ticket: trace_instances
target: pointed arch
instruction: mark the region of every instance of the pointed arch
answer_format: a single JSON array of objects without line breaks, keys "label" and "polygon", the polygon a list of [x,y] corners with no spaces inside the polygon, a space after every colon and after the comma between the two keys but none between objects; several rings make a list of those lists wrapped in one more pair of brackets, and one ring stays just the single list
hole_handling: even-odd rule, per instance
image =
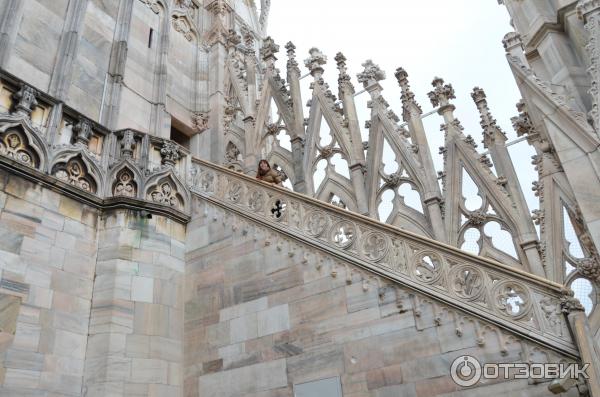
[{"label": "pointed arch", "polygon": [[46,171],[48,160],[48,150],[45,142],[41,139],[36,131],[31,125],[27,119],[14,120],[11,116],[4,118],[0,118],[0,154],[14,159],[33,168]]},{"label": "pointed arch", "polygon": [[319,200],[328,202],[328,201],[332,195],[338,196],[346,205],[349,210],[356,212],[358,208],[351,186],[345,181],[336,175],[331,176],[327,176],[321,185],[315,197]]},{"label": "pointed arch", "polygon": [[107,176],[105,187],[106,188],[105,193],[106,197],[112,196],[116,196],[136,198],[140,198],[140,192],[143,191],[143,182],[144,178],[136,165],[129,159],[125,159],[114,166]]},{"label": "pointed arch", "polygon": [[171,170],[167,169],[150,177],[144,182],[145,189],[143,197],[147,200],[153,202],[163,205],[167,205],[181,211],[185,212],[189,212],[190,198],[189,193],[184,183]]},{"label": "pointed arch", "polygon": [[50,173],[58,179],[66,183],[93,194],[103,191],[102,174],[98,166],[92,161],[90,156],[81,149],[71,149],[69,148],[56,154],[51,169]]}]

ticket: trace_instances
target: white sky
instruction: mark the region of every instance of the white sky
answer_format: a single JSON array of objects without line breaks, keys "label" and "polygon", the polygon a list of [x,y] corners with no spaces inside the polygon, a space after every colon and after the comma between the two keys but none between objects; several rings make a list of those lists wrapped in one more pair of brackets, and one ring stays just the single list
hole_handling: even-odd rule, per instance
[{"label": "white sky", "polygon": [[[427,94],[432,89],[431,82],[436,75],[453,85],[457,98],[453,102],[457,108],[455,113],[465,128],[465,134],[472,134],[479,144],[481,137],[478,112],[470,96],[473,87],[478,86],[485,90],[491,111],[511,141],[516,138],[509,119],[517,114],[515,106],[520,96],[506,60],[501,40],[506,33],[512,30],[506,9],[494,0],[432,0],[428,1],[386,0],[371,0],[367,2],[355,0],[310,0],[296,1],[274,0],[271,5],[268,32],[280,46],[278,65],[285,79],[285,43],[291,41],[297,46],[296,53],[303,74],[307,72],[302,61],[308,57],[308,49],[315,46],[328,56],[324,77],[337,95],[337,70],[333,58],[339,50],[346,56],[350,75],[358,92],[363,87],[356,81],[356,74],[362,70],[361,63],[370,58],[386,72],[388,78],[381,83],[385,90],[383,94],[395,112],[401,117],[400,89],[393,74],[398,66],[402,66],[408,73],[411,86],[424,113],[432,109]],[[531,192],[531,182],[536,176],[530,163],[533,152],[526,143],[520,143],[510,149],[531,208],[537,208],[537,200]],[[424,119],[433,153],[437,157],[437,148],[443,144],[443,134],[439,129],[441,119],[437,114]],[[369,95],[363,94],[356,98],[362,125],[369,114],[365,105]],[[436,159],[437,166],[441,166],[441,159]],[[302,80],[307,84],[311,77]],[[483,150],[481,143],[478,149]]]}]

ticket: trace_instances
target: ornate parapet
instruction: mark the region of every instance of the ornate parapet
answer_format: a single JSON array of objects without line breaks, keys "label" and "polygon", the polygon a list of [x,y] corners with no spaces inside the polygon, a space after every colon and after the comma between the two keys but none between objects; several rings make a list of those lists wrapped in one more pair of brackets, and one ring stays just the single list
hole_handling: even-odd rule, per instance
[{"label": "ornate parapet", "polygon": [[[188,151],[177,143],[133,130],[110,131],[64,105],[58,105],[29,86],[23,85],[18,89],[15,84],[10,106],[0,109],[0,167],[46,186],[98,208],[112,208],[119,207],[144,210],[165,215],[182,222],[187,222],[190,203],[189,191],[186,186],[186,179],[189,174],[190,155]],[[56,124],[60,127],[53,133],[47,126],[50,109],[60,109]],[[10,86],[5,84],[4,89],[11,90]],[[41,118],[38,123],[38,112]]]},{"label": "ornate parapet", "polygon": [[231,213],[269,228],[278,233],[307,245],[334,258],[344,264],[350,264],[402,285],[438,301],[491,323],[511,333],[536,342],[561,353],[576,357],[578,353],[570,334],[562,311],[563,287],[559,285],[493,261],[473,255],[428,239],[289,191],[194,158],[192,167],[194,175],[190,188],[192,193]]}]

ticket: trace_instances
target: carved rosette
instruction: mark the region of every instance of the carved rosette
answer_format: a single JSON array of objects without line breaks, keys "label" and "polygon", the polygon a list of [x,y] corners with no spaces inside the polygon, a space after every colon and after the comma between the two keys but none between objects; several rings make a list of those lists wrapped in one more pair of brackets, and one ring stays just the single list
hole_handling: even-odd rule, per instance
[{"label": "carved rosette", "polygon": [[203,191],[208,192],[214,191],[214,181],[215,177],[213,173],[211,172],[204,172],[200,178],[199,188]]},{"label": "carved rosette", "polygon": [[53,167],[52,174],[57,178],[62,181],[85,191],[92,193],[96,193],[97,186],[94,180],[89,174],[86,166],[80,157],[73,157],[66,162],[58,163]]},{"label": "carved rosette", "polygon": [[444,263],[441,257],[437,253],[430,251],[420,251],[415,253],[413,263],[412,262],[414,276],[419,280],[427,284],[432,284],[436,282],[441,278],[443,271]]},{"label": "carved rosette", "polygon": [[0,136],[0,155],[10,158],[33,168],[36,168],[38,164],[37,156],[33,150],[28,146],[26,136],[16,129],[10,129],[2,136]]},{"label": "carved rosette", "polygon": [[234,203],[238,203],[239,202],[242,195],[243,189],[242,185],[240,183],[234,182],[229,184],[227,191],[227,195],[226,196],[228,200]]},{"label": "carved rosette", "polygon": [[114,196],[120,196],[129,197],[133,198],[137,196],[137,185],[134,179],[134,174],[129,170],[125,168],[117,174],[117,180],[114,185],[112,192]]},{"label": "carved rosette", "polygon": [[363,237],[361,247],[363,255],[369,260],[377,262],[384,258],[388,251],[389,245],[387,240],[383,234],[376,232],[370,232]]},{"label": "carved rosette", "polygon": [[485,291],[485,279],[483,273],[478,269],[472,266],[466,265],[459,265],[452,268],[449,279],[450,279],[450,288],[452,292],[461,298],[471,301],[479,299]]},{"label": "carved rosette", "polygon": [[307,216],[305,224],[305,229],[310,236],[314,237],[318,237],[324,233],[326,229],[329,222],[327,216],[321,211],[313,211]]},{"label": "carved rosette", "polygon": [[287,210],[288,205],[287,200],[281,197],[277,197],[272,199],[269,206],[269,213],[272,219],[279,222],[286,218]]},{"label": "carved rosette", "polygon": [[503,315],[511,317],[515,319],[520,319],[524,317],[530,312],[532,304],[530,292],[529,292],[528,288],[520,283],[510,280],[506,280],[501,282],[496,283],[492,290],[493,304],[496,311]]},{"label": "carved rosette", "polygon": [[182,207],[182,201],[177,192],[176,188],[172,184],[167,181],[159,182],[152,190],[151,188],[148,192],[147,199],[153,202],[160,204],[165,205],[179,209]]},{"label": "carved rosette", "polygon": [[343,220],[338,222],[331,228],[330,238],[334,245],[340,248],[345,249],[351,246],[354,242],[356,238],[357,230],[355,224],[349,221]]},{"label": "carved rosette", "polygon": [[258,190],[251,190],[248,195],[248,207],[254,212],[258,212],[262,210],[264,205],[264,195]]}]

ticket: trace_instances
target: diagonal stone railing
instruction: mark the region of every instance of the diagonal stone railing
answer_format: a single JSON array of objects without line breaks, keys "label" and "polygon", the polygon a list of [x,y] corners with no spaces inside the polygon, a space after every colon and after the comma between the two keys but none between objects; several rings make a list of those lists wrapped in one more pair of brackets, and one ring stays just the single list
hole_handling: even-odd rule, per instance
[{"label": "diagonal stone railing", "polygon": [[323,252],[341,261],[358,267],[456,309],[497,326],[511,334],[535,342],[555,351],[576,358],[579,352],[569,331],[566,317],[560,307],[566,298],[563,286],[485,258],[474,255],[444,244],[394,227],[314,199],[198,159],[192,159],[192,177],[188,180],[192,194],[228,211]]}]

